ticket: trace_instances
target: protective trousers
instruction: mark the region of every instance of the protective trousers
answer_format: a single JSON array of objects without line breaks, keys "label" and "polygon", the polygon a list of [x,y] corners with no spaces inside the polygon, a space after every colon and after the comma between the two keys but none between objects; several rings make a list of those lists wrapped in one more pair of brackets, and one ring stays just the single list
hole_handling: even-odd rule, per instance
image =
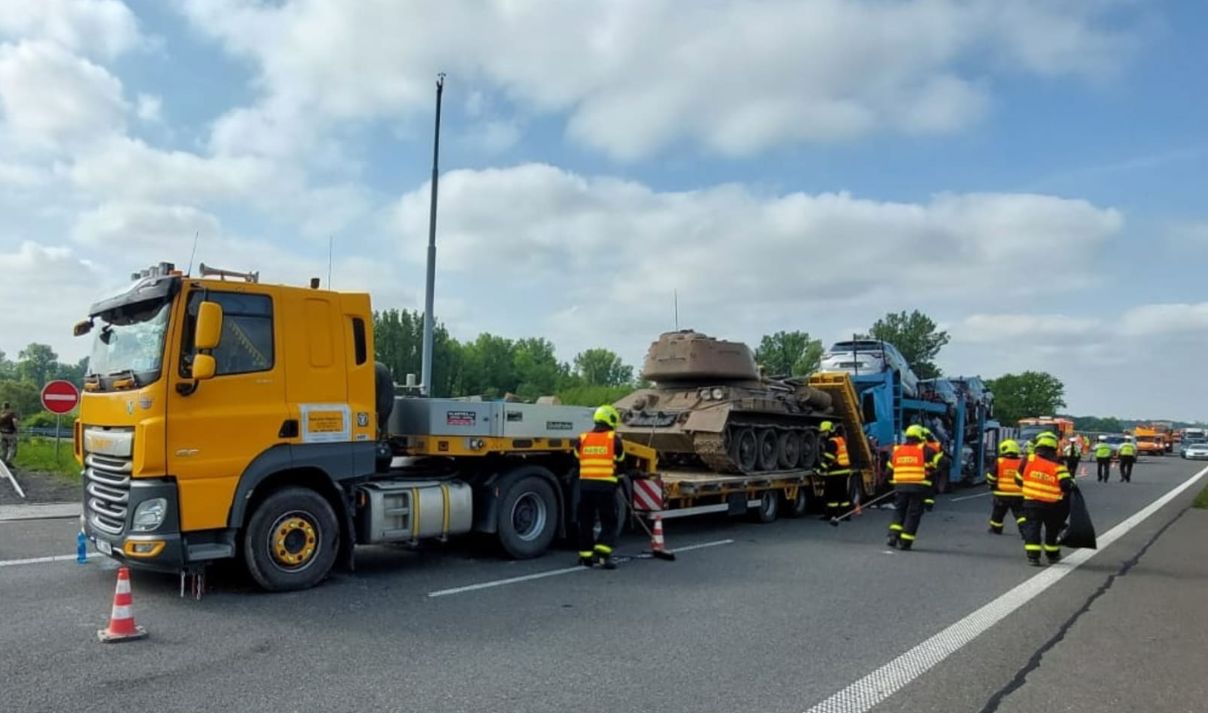
[{"label": "protective trousers", "polygon": [[1078,469],[1080,464],[1081,456],[1066,456],[1066,466],[1072,476],[1077,476]]},{"label": "protective trousers", "polygon": [[1000,534],[1004,531],[1005,517],[1009,513],[1014,519],[1021,533],[1026,518],[1023,509],[1023,495],[1009,496],[994,495],[993,499],[992,512],[990,518],[990,530],[996,534]]},{"label": "protective trousers", "polygon": [[1044,503],[1039,501],[1025,500],[1023,507],[1025,521],[1022,526],[1026,554],[1029,560],[1038,561],[1043,551],[1049,560],[1054,562],[1060,559],[1060,548],[1058,544],[1058,536],[1064,525],[1069,508],[1063,502],[1053,503]]},{"label": "protective trousers", "polygon": [[930,494],[930,488],[916,485],[898,486],[895,491],[895,509],[893,521],[889,528],[891,540],[895,538],[903,549],[909,549],[915,540],[917,532],[924,510],[924,501]]},{"label": "protective trousers", "polygon": [[1101,482],[1105,482],[1109,481],[1111,460],[1110,458],[1097,458],[1097,480]]},{"label": "protective trousers", "polygon": [[1121,482],[1130,482],[1133,468],[1136,461],[1136,456],[1120,456],[1120,462]]},{"label": "protective trousers", "polygon": [[[580,483],[580,491],[577,512],[579,555],[584,558],[590,557],[594,554],[607,557],[612,554],[616,541],[616,534],[619,522],[616,504],[616,485],[605,483]],[[594,527],[598,516],[601,527],[599,541],[594,538]]]},{"label": "protective trousers", "polygon": [[851,505],[849,482],[850,473],[841,474],[825,474],[824,479],[824,497],[827,519],[838,517],[848,511]]}]

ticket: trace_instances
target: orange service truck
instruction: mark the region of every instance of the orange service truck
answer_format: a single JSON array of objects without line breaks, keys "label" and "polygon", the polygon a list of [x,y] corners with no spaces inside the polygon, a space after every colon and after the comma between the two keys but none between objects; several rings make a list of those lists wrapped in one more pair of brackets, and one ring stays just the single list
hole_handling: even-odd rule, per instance
[{"label": "orange service truck", "polygon": [[1165,455],[1171,450],[1172,444],[1170,431],[1168,427],[1162,424],[1138,424],[1133,431],[1133,435],[1136,441],[1138,453],[1148,455]]},{"label": "orange service truck", "polygon": [[572,439],[592,425],[592,409],[570,406],[397,397],[388,370],[375,364],[370,296],[303,287],[262,284],[257,275],[202,268],[200,277],[185,275],[166,262],[137,274],[130,289],[94,304],[74,333],[95,335],[74,440],[75,456],[84,468],[84,532],[99,551],[124,563],[168,571],[200,573],[212,561],[240,557],[253,579],[266,590],[296,590],[316,585],[338,564],[352,567],[354,544],[411,543],[474,532],[492,536],[504,552],[519,559],[543,554],[557,535],[573,532],[575,469]]}]

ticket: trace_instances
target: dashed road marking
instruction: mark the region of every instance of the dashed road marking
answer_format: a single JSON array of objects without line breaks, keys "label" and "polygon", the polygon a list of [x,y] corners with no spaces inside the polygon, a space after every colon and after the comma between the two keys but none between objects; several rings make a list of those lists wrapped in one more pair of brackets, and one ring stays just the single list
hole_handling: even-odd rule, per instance
[{"label": "dashed road marking", "polygon": [[[69,555],[63,555],[11,560],[0,561],[0,567],[50,563],[65,561],[73,561],[77,559],[77,555],[73,554]],[[90,553],[86,556],[89,558],[101,557],[100,553]]]}]

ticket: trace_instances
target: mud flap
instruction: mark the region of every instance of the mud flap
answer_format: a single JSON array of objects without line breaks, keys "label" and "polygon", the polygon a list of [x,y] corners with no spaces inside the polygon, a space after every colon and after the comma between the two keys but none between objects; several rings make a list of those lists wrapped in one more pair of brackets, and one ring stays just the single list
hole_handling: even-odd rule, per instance
[{"label": "mud flap", "polygon": [[727,497],[728,514],[732,516],[745,516],[748,510],[748,500],[745,493],[732,493]]}]

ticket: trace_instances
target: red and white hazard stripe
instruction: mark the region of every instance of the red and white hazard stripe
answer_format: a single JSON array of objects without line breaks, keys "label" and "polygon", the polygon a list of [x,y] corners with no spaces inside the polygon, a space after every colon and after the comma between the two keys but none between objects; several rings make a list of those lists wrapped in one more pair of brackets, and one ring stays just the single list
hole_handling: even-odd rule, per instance
[{"label": "red and white hazard stripe", "polygon": [[646,512],[657,512],[663,510],[663,495],[661,481],[654,479],[640,479],[634,481],[633,504],[635,510]]}]

